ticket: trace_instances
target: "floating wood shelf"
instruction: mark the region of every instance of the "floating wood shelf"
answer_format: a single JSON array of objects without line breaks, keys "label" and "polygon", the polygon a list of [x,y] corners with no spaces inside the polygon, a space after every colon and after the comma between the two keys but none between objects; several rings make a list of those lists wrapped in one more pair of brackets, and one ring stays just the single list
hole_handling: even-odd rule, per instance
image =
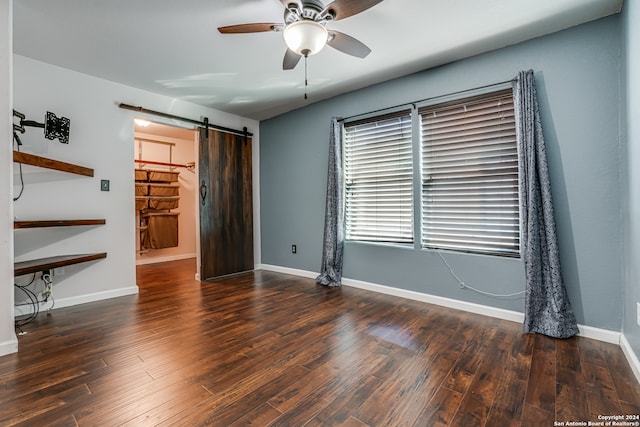
[{"label": "floating wood shelf", "polygon": [[20,262],[14,263],[14,276],[19,276],[27,274],[35,273],[65,266],[82,263],[105,258],[107,257],[107,253],[96,253],[92,254],[70,255],[57,256]]},{"label": "floating wood shelf", "polygon": [[106,219],[80,219],[76,220],[47,220],[25,221],[14,221],[14,229],[23,229],[35,228],[56,227],[79,226],[104,225],[106,223]]},{"label": "floating wood shelf", "polygon": [[14,150],[13,155],[13,161],[19,163],[70,173],[75,174],[92,177],[94,176],[94,171],[93,169],[73,164],[59,161],[31,154],[17,151]]}]

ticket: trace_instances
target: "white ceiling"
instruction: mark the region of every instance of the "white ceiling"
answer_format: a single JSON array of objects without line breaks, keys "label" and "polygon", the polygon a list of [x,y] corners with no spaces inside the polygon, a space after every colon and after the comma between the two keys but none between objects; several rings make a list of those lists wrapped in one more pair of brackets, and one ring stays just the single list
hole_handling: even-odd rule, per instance
[{"label": "white ceiling", "polygon": [[261,22],[283,22],[283,5],[277,0],[14,0],[14,53],[27,57],[142,89],[260,120],[345,92],[553,32],[619,12],[624,0],[387,0],[360,14],[327,24],[328,28],[346,33],[362,41],[373,50],[365,59],[354,58],[328,47],[308,59],[309,100],[304,100],[304,61],[291,71],[282,71],[282,60],[286,49],[281,32],[230,35],[219,34],[217,26]]}]

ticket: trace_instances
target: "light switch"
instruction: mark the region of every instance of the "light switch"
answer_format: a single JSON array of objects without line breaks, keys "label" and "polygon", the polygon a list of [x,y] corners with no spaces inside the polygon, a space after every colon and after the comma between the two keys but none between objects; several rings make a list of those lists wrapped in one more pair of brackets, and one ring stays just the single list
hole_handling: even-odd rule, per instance
[{"label": "light switch", "polygon": [[108,180],[101,180],[101,191],[109,191],[110,189],[110,181]]}]

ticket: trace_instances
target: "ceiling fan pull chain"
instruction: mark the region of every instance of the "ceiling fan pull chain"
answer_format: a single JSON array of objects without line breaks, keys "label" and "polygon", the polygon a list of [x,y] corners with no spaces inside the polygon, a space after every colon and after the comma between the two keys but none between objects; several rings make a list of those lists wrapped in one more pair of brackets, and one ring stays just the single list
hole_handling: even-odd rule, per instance
[{"label": "ceiling fan pull chain", "polygon": [[305,100],[308,98],[307,95],[307,88],[308,84],[307,73],[307,62],[308,56],[306,53],[304,57],[305,79],[305,89],[304,98]]}]

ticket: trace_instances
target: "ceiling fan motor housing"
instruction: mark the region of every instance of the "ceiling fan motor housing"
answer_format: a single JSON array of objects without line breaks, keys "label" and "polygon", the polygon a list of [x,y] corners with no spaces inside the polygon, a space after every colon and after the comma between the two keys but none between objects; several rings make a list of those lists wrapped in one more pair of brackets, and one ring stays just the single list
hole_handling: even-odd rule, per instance
[{"label": "ceiling fan motor housing", "polygon": [[[318,0],[306,0],[299,2],[290,2],[284,12],[284,22],[287,24],[301,20],[310,20],[322,23],[329,19],[334,19],[330,12],[323,13],[324,9],[324,4]],[[302,5],[302,10],[300,10],[300,5]]]}]

